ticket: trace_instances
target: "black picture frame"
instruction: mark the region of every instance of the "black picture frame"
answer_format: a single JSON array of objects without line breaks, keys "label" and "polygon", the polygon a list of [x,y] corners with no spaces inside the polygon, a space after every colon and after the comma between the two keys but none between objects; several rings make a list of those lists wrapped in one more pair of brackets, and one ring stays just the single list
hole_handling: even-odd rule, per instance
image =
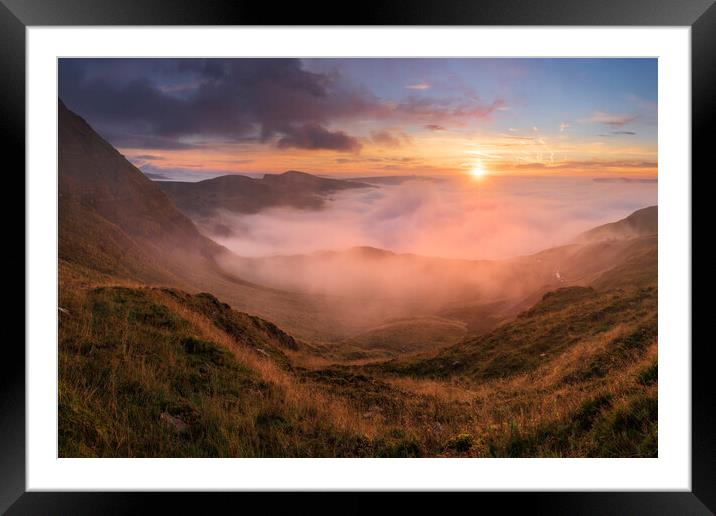
[{"label": "black picture frame", "polygon": [[[213,0],[0,0],[0,129],[6,173],[18,179],[12,191],[25,190],[18,171],[25,168],[25,29],[30,26],[98,25],[418,25],[683,26],[691,26],[692,116],[692,168],[705,168],[714,136],[712,115],[716,110],[716,7],[713,0],[600,0],[421,0],[366,3],[352,9],[344,3],[283,3]],[[242,505],[247,508],[260,504],[262,512],[276,512],[278,504],[302,511],[364,512],[385,504],[376,493],[352,493],[337,502],[324,493],[263,496],[259,501],[254,494],[56,493],[25,492],[25,354],[17,339],[6,339],[3,348],[3,371],[0,377],[0,511],[9,514],[129,514],[146,512],[156,501],[162,505],[162,512],[187,513],[199,505],[206,514],[214,504],[236,504],[236,496],[243,496]],[[692,492],[487,493],[459,494],[456,507],[499,504],[500,511],[522,508],[536,513],[567,514],[710,514],[716,511],[716,418],[712,403],[716,396],[713,380],[710,341],[692,338]],[[428,509],[445,510],[444,502],[415,493],[402,502]],[[22,253],[15,251],[6,267],[16,271],[25,268],[24,243]],[[3,202],[4,218],[17,226],[18,207]],[[689,342],[667,344],[688,346]],[[13,297],[16,308],[21,304]]]}]

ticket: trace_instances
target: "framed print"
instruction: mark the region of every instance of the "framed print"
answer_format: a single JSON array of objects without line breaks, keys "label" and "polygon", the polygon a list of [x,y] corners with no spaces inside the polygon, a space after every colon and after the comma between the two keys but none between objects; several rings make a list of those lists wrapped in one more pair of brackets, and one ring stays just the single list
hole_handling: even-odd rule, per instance
[{"label": "framed print", "polygon": [[188,513],[208,495],[178,496],[177,491],[212,491],[209,503],[252,491],[312,491],[311,507],[328,491],[349,491],[346,513],[378,504],[374,491],[466,491],[515,509],[526,505],[539,512],[708,513],[716,508],[709,347],[692,335],[692,164],[705,160],[712,104],[716,11],[711,1],[595,4],[429,2],[364,10],[353,17],[218,2],[3,2],[3,103],[7,148],[25,174],[25,350],[11,349],[13,368],[3,380],[3,507],[9,514],[142,512],[149,495]]}]

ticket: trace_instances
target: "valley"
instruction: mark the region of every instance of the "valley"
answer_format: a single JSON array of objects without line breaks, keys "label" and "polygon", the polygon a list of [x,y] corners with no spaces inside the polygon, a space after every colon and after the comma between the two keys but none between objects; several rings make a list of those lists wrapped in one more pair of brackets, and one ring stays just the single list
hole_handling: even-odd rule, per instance
[{"label": "valley", "polygon": [[225,211],[239,218],[285,208],[319,214],[345,192],[373,195],[401,180],[386,178],[327,179],[296,170],[256,179],[237,175],[190,183],[150,180],[79,117],[59,102],[59,441],[60,457],[648,457],[657,455],[657,278],[658,210],[654,205],[573,236],[560,245],[513,258],[485,259],[442,257],[356,244],[296,253],[244,256],[213,240],[216,234],[229,238],[236,227],[221,227]]}]

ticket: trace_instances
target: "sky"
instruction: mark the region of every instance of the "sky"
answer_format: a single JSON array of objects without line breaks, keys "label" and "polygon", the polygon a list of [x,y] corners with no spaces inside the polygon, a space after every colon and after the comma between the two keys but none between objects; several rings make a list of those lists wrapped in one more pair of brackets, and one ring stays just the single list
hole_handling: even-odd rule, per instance
[{"label": "sky", "polygon": [[457,59],[451,58],[429,59],[59,59],[59,96],[68,107],[87,120],[97,131],[150,177],[195,180],[231,173],[256,174],[298,170],[323,175],[373,176],[384,175],[524,175],[657,177],[657,59]]}]

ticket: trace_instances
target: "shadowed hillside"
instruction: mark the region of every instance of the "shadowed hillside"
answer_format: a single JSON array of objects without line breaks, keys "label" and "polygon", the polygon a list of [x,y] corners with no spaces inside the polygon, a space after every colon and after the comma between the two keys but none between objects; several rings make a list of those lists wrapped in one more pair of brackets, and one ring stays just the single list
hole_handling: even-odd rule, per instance
[{"label": "shadowed hillside", "polygon": [[[192,222],[177,209],[156,186],[92,129],[84,120],[67,109],[60,100],[58,108],[59,167],[59,234],[60,258],[105,272],[150,281],[180,281],[176,273],[194,259],[208,264],[216,254],[225,250],[199,233]],[[181,249],[181,256],[174,251]]]}]

